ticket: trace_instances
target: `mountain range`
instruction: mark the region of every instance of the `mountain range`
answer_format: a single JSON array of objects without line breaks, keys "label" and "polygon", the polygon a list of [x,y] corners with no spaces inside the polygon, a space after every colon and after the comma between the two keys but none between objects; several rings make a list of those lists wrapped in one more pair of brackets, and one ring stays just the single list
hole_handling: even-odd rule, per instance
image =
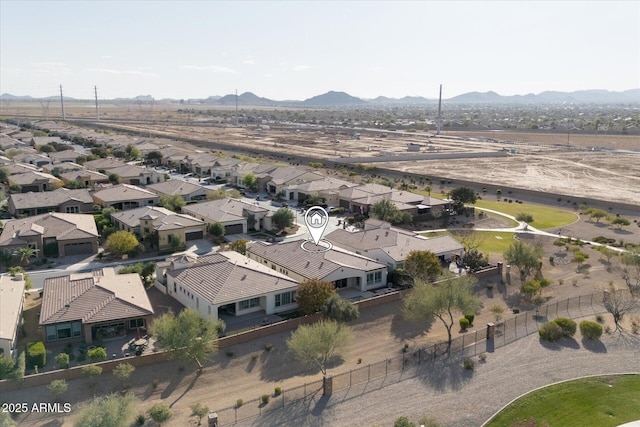
[{"label": "mountain range", "polygon": [[[366,99],[355,97],[344,92],[331,91],[302,101],[291,100],[279,101],[257,96],[249,91],[239,95],[231,94],[223,96],[211,96],[201,99],[190,99],[186,102],[215,105],[244,106],[303,107],[370,107],[390,105],[399,106],[405,106],[437,103],[437,99],[429,99],[417,96],[406,96],[402,98],[390,98],[382,96],[372,99]],[[486,92],[470,92],[443,100],[444,103],[455,104],[541,104],[564,103],[587,104],[640,104],[640,88],[618,92],[603,90],[585,90],[569,92],[547,91],[537,94],[533,94],[504,96],[492,91]],[[5,93],[0,96],[1,100],[37,101],[42,100],[59,100],[57,96],[42,98],[34,98],[30,96],[17,96]],[[150,95],[142,95],[132,98],[119,98],[112,100],[118,102],[152,102],[156,100]],[[157,102],[185,102],[185,100],[168,99],[162,99]],[[73,101],[77,99],[65,97],[65,100]]]}]

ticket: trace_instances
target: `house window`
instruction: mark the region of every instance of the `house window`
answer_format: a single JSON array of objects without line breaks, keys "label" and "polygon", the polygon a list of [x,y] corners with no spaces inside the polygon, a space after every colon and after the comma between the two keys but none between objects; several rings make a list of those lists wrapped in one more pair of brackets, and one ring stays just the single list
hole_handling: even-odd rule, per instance
[{"label": "house window", "polygon": [[55,325],[50,325],[46,326],[46,335],[48,341],[52,341],[66,339],[74,337],[81,337],[81,324],[80,320],[75,322],[67,323],[63,323]]},{"label": "house window", "polygon": [[276,294],[275,297],[275,306],[278,307],[291,304],[295,302],[295,297],[296,291],[289,291],[291,292],[287,292],[280,294]]},{"label": "house window", "polygon": [[47,341],[52,341],[57,339],[56,326],[54,325],[50,325],[46,327]]},{"label": "house window", "polygon": [[367,276],[367,285],[369,285],[375,283],[380,283],[382,280],[382,272],[378,271],[380,272],[368,273]]},{"label": "house window", "polygon": [[240,301],[239,304],[240,310],[243,310],[258,306],[260,305],[260,298],[258,297],[247,300]]},{"label": "house window", "polygon": [[134,329],[140,327],[144,327],[144,319],[140,318],[136,318],[138,319],[130,319],[129,322],[129,327],[130,329]]},{"label": "house window", "polygon": [[73,322],[72,325],[72,331],[73,337],[80,337],[81,335],[81,323],[79,322]]},{"label": "house window", "polygon": [[345,277],[345,279],[340,279],[335,281],[334,284],[337,289],[346,288],[348,285],[348,281]]},{"label": "house window", "polygon": [[79,213],[79,206],[69,206],[65,207],[65,212],[68,213]]}]

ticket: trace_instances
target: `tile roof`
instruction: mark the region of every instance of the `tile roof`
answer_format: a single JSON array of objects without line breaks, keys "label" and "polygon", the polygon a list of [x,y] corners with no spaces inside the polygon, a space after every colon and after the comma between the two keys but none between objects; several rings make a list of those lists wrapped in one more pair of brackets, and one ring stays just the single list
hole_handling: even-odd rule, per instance
[{"label": "tile roof", "polygon": [[133,185],[125,184],[119,184],[96,191],[92,194],[94,197],[106,202],[110,202],[128,200],[140,200],[157,199],[158,195],[152,192]]},{"label": "tile roof", "polygon": [[404,231],[396,229],[385,229],[379,228],[370,230],[355,232],[350,232],[340,229],[334,231],[326,235],[325,239],[331,242],[337,246],[349,248],[360,251],[370,251],[379,248],[385,252],[393,259],[397,261],[403,261],[411,250],[430,251],[437,255],[459,251],[463,249],[462,245],[449,236],[443,236],[426,239]]},{"label": "tile roof", "polygon": [[150,190],[156,193],[164,195],[178,195],[185,196],[204,189],[202,186],[185,181],[179,180],[178,179],[174,180],[171,180],[155,184],[146,185],[146,189]]},{"label": "tile roof", "polygon": [[[320,180],[324,178],[322,175],[313,172],[309,172],[298,168],[292,167],[279,167],[268,173],[272,181],[277,185],[285,184],[297,178],[301,178],[300,183],[306,182],[314,180]],[[302,179],[303,175],[304,177],[303,181]]]},{"label": "tile roof", "polygon": [[105,170],[127,165],[125,162],[116,159],[110,158],[102,158],[94,160],[85,162],[84,166],[89,169],[98,170],[103,169]]},{"label": "tile roof", "polygon": [[294,288],[298,285],[298,282],[286,276],[261,265],[235,252],[222,252],[199,258],[196,263],[188,268],[170,271],[166,274],[172,277],[180,284],[189,288],[212,304],[220,305],[252,298],[272,292],[283,291]]},{"label": "tile roof", "polygon": [[10,181],[16,184],[23,185],[27,185],[32,184],[36,182],[60,182],[62,181],[50,174],[34,171],[30,171],[28,172],[20,173],[9,176]]},{"label": "tile roof", "polygon": [[22,307],[21,302],[23,298],[25,289],[25,281],[6,275],[0,276],[0,339],[13,340],[16,335],[16,328],[19,323],[18,321],[22,316],[22,312],[19,312],[19,308]]},{"label": "tile roof", "polygon": [[109,174],[116,173],[119,177],[124,178],[137,177],[157,174],[157,172],[151,169],[146,168],[132,165],[125,165],[116,167],[108,168],[104,168]]},{"label": "tile roof", "polygon": [[267,244],[263,242],[253,242],[248,246],[247,251],[260,257],[285,267],[289,270],[309,279],[323,278],[342,267],[349,267],[357,270],[366,271],[376,270],[387,266],[370,259],[336,247],[328,251],[322,252],[313,252],[302,250],[301,243],[305,240],[296,240],[275,244]]},{"label": "tile roof", "polygon": [[87,189],[80,189],[72,190],[61,188],[53,191],[21,193],[10,194],[9,197],[16,209],[25,209],[43,207],[56,207],[67,201],[75,200],[81,203],[93,203],[93,199]]},{"label": "tile roof", "polygon": [[82,181],[86,179],[93,181],[108,181],[108,176],[105,174],[91,170],[76,170],[60,174],[60,178],[64,180],[71,181]]},{"label": "tile roof", "polygon": [[203,225],[204,222],[191,216],[183,214],[178,214],[170,210],[163,207],[154,207],[150,206],[113,213],[112,217],[132,228],[140,226],[140,219],[147,217],[146,219],[151,219],[155,230],[159,230],[174,229],[199,225]]},{"label": "tile roof", "polygon": [[58,240],[64,240],[99,237],[93,215],[86,214],[48,213],[40,215],[7,221],[0,235],[0,245],[15,244],[19,244],[21,240],[20,236],[29,236],[40,235],[44,238],[54,237]]},{"label": "tile roof", "polygon": [[321,191],[326,192],[332,190],[341,190],[346,189],[350,187],[356,186],[356,184],[346,181],[328,177],[326,177],[323,179],[300,183],[293,184],[287,187],[288,190],[294,190],[303,191],[307,193],[316,193]]},{"label": "tile roof", "polygon": [[191,213],[197,215],[210,219],[217,222],[224,222],[234,220],[243,219],[245,210],[252,213],[265,213],[269,210],[236,199],[228,198],[188,205],[182,207],[183,212]]},{"label": "tile roof", "polygon": [[106,268],[98,271],[48,278],[44,282],[40,321],[40,325],[44,325],[70,321],[81,320],[83,324],[103,322],[120,319],[150,315],[154,312],[139,275],[135,273],[118,275],[113,268]]}]

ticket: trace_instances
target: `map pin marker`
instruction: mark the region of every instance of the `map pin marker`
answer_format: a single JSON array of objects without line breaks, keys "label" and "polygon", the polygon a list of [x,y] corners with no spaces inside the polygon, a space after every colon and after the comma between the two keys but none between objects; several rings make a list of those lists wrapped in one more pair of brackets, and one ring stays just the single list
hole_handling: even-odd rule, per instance
[{"label": "map pin marker", "polygon": [[316,246],[318,246],[321,239],[328,224],[328,215],[327,211],[323,208],[319,206],[313,206],[306,211],[304,219],[306,225],[309,231]]}]

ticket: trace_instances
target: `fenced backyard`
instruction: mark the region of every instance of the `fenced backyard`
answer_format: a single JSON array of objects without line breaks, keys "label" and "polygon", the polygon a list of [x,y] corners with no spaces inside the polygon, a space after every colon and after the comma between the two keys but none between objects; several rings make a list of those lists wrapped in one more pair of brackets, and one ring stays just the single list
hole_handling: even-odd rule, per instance
[{"label": "fenced backyard", "polygon": [[[383,387],[388,384],[431,373],[436,369],[441,369],[440,362],[459,362],[502,347],[537,332],[541,324],[559,317],[578,318],[605,313],[601,292],[554,302],[540,307],[538,310],[519,313],[514,316],[474,330],[470,330],[464,335],[453,340],[449,349],[446,342],[420,348],[406,348],[402,354],[331,376],[327,380],[327,387],[323,386],[322,379],[294,388],[281,390],[279,394],[271,394],[267,403],[260,397],[244,402],[240,405],[215,410],[218,417],[218,426],[227,426],[284,409],[293,405],[308,405],[319,400],[329,389],[336,402],[355,395],[360,395]],[[493,338],[487,338],[487,329],[493,327]],[[329,397],[328,406],[333,399]]]}]

